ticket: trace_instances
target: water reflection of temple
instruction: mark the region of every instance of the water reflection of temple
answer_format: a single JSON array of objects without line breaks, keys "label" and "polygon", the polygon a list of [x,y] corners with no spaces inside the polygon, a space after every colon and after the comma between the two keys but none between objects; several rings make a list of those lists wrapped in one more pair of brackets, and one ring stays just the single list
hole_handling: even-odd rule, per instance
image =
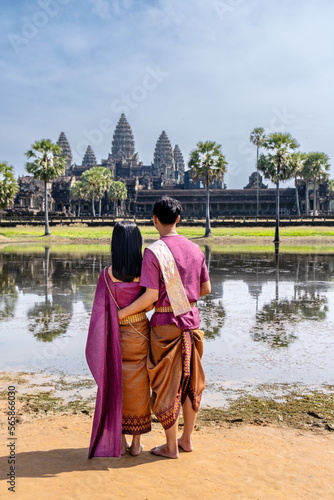
[{"label": "water reflection of temple", "polygon": [[[205,251],[212,283],[212,293],[198,302],[205,329],[212,338],[218,335],[225,321],[224,294],[224,286],[227,281],[241,281],[247,285],[249,295],[255,299],[255,324],[253,332],[254,340],[271,342],[278,346],[288,345],[293,339],[286,327],[304,319],[320,321],[326,318],[328,306],[327,297],[328,282],[333,281],[334,275],[334,260],[332,255],[319,256],[312,254],[279,254],[279,274],[275,254],[269,252],[260,254],[234,253],[214,253],[208,246]],[[110,256],[86,253],[78,254],[65,253],[57,254],[47,247],[44,252],[27,254],[23,253],[0,253],[0,284],[2,292],[2,298],[0,302],[0,321],[13,316],[20,292],[24,294],[34,293],[38,298],[28,311],[27,327],[37,339],[49,341],[56,335],[61,335],[66,331],[73,314],[73,304],[80,301],[89,315],[91,309],[97,281],[101,269],[109,264]],[[264,284],[275,283],[275,298],[271,300],[262,296]],[[290,298],[280,296],[280,281],[289,282],[293,285]],[[261,308],[257,307],[261,296]]]},{"label": "water reflection of temple", "polygon": [[1,316],[5,317],[9,315],[7,304],[8,300],[15,308],[18,292],[25,294],[32,293],[39,298],[29,309],[27,313],[27,327],[37,340],[49,342],[58,336],[65,335],[73,314],[73,304],[77,301],[82,301],[86,308],[87,312],[90,312],[95,290],[98,275],[108,257],[89,255],[78,255],[75,259],[71,254],[56,256],[47,246],[44,253],[20,254],[0,254],[0,263],[1,267],[0,282],[9,282],[14,285],[6,288],[7,294],[0,303],[0,321]]},{"label": "water reflection of temple", "polygon": [[[243,252],[245,253],[214,253],[211,262],[211,269],[213,273],[218,274],[222,282],[233,279],[239,279],[246,283],[252,296],[257,293],[257,287],[263,287],[264,284],[276,280],[276,268],[275,255],[270,252],[263,252],[260,254]],[[307,282],[312,282],[331,281],[334,276],[333,256],[330,254],[321,255],[321,258],[314,254],[298,254],[280,253],[279,258],[279,265],[280,279],[285,281],[298,283]],[[322,287],[319,282],[317,286]]]},{"label": "water reflection of temple", "polygon": [[[12,281],[20,291],[27,292],[33,289],[36,294],[44,294],[45,280],[53,293],[77,295],[80,291],[80,285],[95,285],[100,271],[105,266],[109,264],[110,255],[95,255],[91,253],[74,254],[68,253],[58,254],[47,248],[43,253],[0,253],[0,263],[2,276]],[[241,280],[247,285],[250,295],[255,298],[260,296],[264,284],[276,280],[276,267],[274,255],[270,252],[264,252],[260,254],[234,253],[212,253],[208,246],[205,251],[212,284],[212,298],[222,298],[224,282],[232,279]],[[304,294],[303,289],[319,293],[327,287],[324,283],[334,279],[334,265],[333,256],[329,254],[319,256],[312,254],[293,254],[281,253],[279,258],[280,280],[295,282],[296,297]]]}]

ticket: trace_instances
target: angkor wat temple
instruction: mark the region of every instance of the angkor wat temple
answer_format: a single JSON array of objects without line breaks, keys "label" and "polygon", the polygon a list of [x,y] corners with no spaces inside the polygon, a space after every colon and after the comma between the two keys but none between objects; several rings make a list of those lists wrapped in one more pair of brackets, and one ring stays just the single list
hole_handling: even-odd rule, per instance
[{"label": "angkor wat temple", "polygon": [[[126,184],[128,196],[120,208],[122,215],[151,216],[152,204],[166,192],[182,202],[185,217],[205,217],[206,194],[200,182],[194,182],[185,167],[183,155],[178,145],[173,147],[165,131],[161,133],[157,141],[153,155],[153,162],[149,165],[143,165],[135,148],[134,136],[131,127],[123,113],[116,126],[111,143],[111,153],[99,163],[91,146],[87,147],[81,165],[76,165],[73,160],[70,144],[64,132],[61,133],[57,142],[61,147],[66,160],[66,169],[64,175],[55,180],[49,187],[49,211],[77,214],[79,202],[71,199],[70,188],[85,171],[95,166],[102,166],[110,169],[113,180],[122,180]],[[242,189],[227,189],[223,181],[217,181],[210,186],[210,208],[212,217],[220,217],[226,215],[255,215],[257,211],[257,182],[259,182],[259,215],[270,215],[275,213],[275,189],[270,189],[262,183],[262,177],[255,172],[249,177],[249,183]],[[22,176],[18,178],[20,189],[15,201],[14,208],[33,213],[44,210],[44,184],[30,176]],[[296,214],[296,194],[293,188],[280,189],[281,214]],[[319,190],[317,198],[317,210],[328,211],[326,197],[322,196],[318,185]],[[106,198],[102,201],[104,214],[112,214],[115,206]],[[81,215],[91,214],[91,203],[87,201],[81,204]],[[301,199],[306,187],[300,184]],[[303,200],[300,205],[303,211]]]}]

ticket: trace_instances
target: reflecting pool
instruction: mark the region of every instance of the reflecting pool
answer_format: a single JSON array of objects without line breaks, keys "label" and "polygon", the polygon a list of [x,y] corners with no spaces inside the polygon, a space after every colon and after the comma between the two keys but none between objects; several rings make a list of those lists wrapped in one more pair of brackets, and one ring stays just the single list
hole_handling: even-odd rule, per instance
[{"label": "reflecting pool", "polygon": [[[203,329],[206,334],[204,363],[207,380],[204,403],[220,406],[229,395],[243,389],[255,391],[265,384],[274,384],[278,387],[288,384],[312,388],[333,384],[334,340],[334,258],[333,254],[283,253],[275,256],[274,252],[249,253],[245,252],[222,253],[214,252],[206,246],[205,251],[212,282],[212,294],[199,302]],[[109,264],[109,248],[84,247],[80,252],[67,248],[22,247],[0,250],[0,371],[29,371],[90,377],[84,354],[85,345],[95,287],[100,270]]]}]

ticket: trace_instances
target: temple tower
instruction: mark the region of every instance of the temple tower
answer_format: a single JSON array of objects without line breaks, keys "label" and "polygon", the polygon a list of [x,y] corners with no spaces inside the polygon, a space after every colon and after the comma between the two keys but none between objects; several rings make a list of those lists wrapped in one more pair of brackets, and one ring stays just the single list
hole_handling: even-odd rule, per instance
[{"label": "temple tower", "polygon": [[123,160],[132,160],[135,153],[135,146],[134,137],[130,126],[124,114],[122,114],[117,124],[113,135],[112,144],[112,159],[116,161]]},{"label": "temple tower", "polygon": [[62,149],[63,156],[65,156],[66,160],[66,175],[68,175],[68,171],[70,168],[72,164],[73,159],[70,145],[68,140],[64,132],[61,132],[59,137],[57,143]]},{"label": "temple tower", "polygon": [[184,181],[185,162],[181,151],[178,145],[175,145],[173,153],[174,157],[175,167],[176,178],[178,183],[183,183]]},{"label": "temple tower", "polygon": [[172,146],[170,141],[165,131],[162,131],[156,144],[154,153],[153,172],[152,172],[154,176],[160,176],[163,178],[163,182],[168,182],[175,181],[175,166]]},{"label": "temple tower", "polygon": [[97,162],[96,157],[90,145],[89,144],[86,151],[82,162],[82,166],[86,167],[86,169],[88,169],[97,165]]}]

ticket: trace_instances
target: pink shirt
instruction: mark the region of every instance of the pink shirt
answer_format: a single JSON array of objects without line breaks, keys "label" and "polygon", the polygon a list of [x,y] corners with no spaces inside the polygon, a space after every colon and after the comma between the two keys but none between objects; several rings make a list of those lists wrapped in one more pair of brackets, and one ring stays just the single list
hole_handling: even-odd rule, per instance
[{"label": "pink shirt", "polygon": [[[200,284],[210,280],[206,265],[204,255],[197,244],[180,235],[162,237],[161,239],[170,249],[174,257],[189,302],[195,302],[199,299],[200,293]],[[140,285],[144,287],[159,290],[159,298],[155,307],[170,306],[170,305],[159,263],[156,257],[152,251],[146,248],[143,257]],[[200,322],[198,308],[194,307],[187,313],[176,317],[171,313],[154,313],[151,319],[151,326],[164,325],[174,323],[181,329],[194,329],[199,328]]]}]

